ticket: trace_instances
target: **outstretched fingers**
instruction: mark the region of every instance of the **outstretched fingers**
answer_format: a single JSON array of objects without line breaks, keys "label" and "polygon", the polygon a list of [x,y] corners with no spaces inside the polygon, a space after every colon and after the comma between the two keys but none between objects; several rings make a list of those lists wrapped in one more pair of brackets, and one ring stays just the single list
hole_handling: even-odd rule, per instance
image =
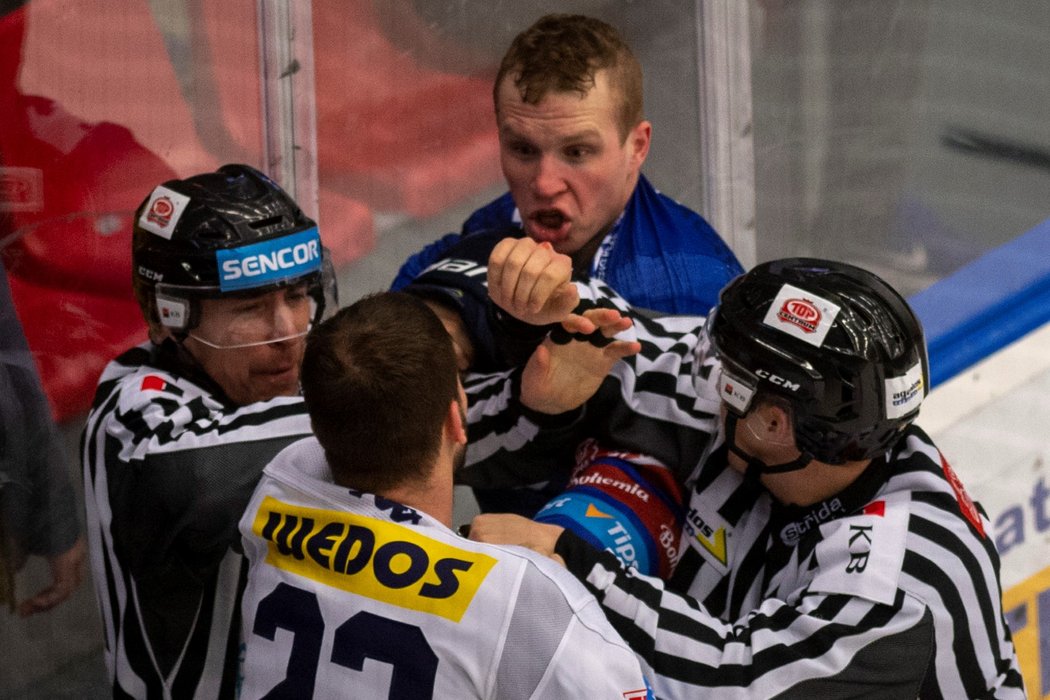
[{"label": "outstretched fingers", "polygon": [[523,370],[520,388],[520,401],[528,408],[545,414],[557,414],[576,409],[590,399],[618,361],[641,351],[641,344],[635,341],[614,339],[615,333],[630,327],[632,321],[621,317],[617,311],[606,309],[592,309],[581,315],[571,315],[536,349]]}]

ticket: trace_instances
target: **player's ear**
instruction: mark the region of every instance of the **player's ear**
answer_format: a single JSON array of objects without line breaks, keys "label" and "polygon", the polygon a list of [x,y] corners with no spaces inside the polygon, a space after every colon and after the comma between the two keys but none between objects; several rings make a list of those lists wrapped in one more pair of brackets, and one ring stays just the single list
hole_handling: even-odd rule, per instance
[{"label": "player's ear", "polygon": [[762,439],[775,444],[788,444],[795,438],[790,414],[784,407],[771,403],[762,403],[754,408],[755,420],[751,426]]},{"label": "player's ear", "polygon": [[449,407],[446,416],[444,429],[447,439],[457,444],[464,445],[467,443],[465,407],[465,401],[454,400],[449,402]]},{"label": "player's ear", "polygon": [[651,143],[651,139],[652,127],[650,122],[646,120],[642,120],[628,133],[627,142],[630,158],[639,169],[647,157]]}]

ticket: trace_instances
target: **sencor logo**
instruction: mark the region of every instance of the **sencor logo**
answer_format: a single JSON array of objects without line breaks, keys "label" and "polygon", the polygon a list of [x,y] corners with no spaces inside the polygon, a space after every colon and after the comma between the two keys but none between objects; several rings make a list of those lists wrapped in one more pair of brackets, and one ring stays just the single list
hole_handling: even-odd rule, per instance
[{"label": "sencor logo", "polygon": [[311,241],[289,247],[275,250],[267,254],[250,255],[240,259],[225,260],[222,265],[223,275],[223,280],[228,282],[236,280],[242,277],[252,277],[264,275],[270,272],[289,270],[301,266],[320,258],[320,248],[317,241]]},{"label": "sencor logo", "polygon": [[220,288],[225,292],[262,286],[273,281],[301,276],[321,269],[322,249],[317,229],[314,227],[291,235],[235,248],[216,251],[216,259],[220,272]]},{"label": "sencor logo", "polygon": [[792,298],[785,300],[777,314],[778,318],[799,328],[808,334],[816,331],[821,318],[821,311],[810,301],[803,298]]}]

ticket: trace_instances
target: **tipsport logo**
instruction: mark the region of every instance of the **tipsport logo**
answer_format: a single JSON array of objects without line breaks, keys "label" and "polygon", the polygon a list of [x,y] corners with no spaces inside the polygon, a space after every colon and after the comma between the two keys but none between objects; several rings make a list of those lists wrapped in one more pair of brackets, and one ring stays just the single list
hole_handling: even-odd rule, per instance
[{"label": "tipsport logo", "polygon": [[216,251],[216,259],[219,271],[220,289],[225,292],[261,287],[281,279],[300,277],[321,269],[322,249],[317,227],[312,228],[287,236],[235,248]]}]

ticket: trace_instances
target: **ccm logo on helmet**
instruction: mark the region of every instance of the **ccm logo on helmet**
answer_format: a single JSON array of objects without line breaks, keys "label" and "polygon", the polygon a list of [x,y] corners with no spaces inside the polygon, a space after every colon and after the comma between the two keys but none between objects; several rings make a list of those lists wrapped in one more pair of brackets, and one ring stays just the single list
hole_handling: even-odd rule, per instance
[{"label": "ccm logo on helmet", "polygon": [[289,236],[231,249],[217,251],[216,256],[220,272],[220,288],[225,291],[263,286],[277,280],[301,276],[320,269],[322,250],[316,227]]},{"label": "ccm logo on helmet", "polygon": [[755,374],[773,384],[794,392],[798,391],[800,388],[800,384],[791,381],[763,369],[757,369]]}]

